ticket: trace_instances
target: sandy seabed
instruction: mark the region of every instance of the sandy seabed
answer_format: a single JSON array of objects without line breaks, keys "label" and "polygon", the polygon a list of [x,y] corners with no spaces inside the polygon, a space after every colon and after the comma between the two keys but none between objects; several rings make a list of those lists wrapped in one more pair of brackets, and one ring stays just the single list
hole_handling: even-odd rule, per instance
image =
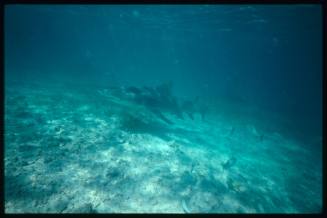
[{"label": "sandy seabed", "polygon": [[[101,90],[53,88],[22,86],[20,87],[6,87],[5,95],[5,213],[12,213],[313,213],[320,212],[322,208],[322,170],[320,157],[296,141],[286,137],[282,132],[266,132],[253,122],[238,119],[232,120],[219,114],[210,114],[204,122],[197,113],[193,120],[187,117],[180,119],[171,114],[164,115],[175,124],[168,125],[143,109],[131,111],[101,95]],[[136,119],[125,119],[133,113]]]}]

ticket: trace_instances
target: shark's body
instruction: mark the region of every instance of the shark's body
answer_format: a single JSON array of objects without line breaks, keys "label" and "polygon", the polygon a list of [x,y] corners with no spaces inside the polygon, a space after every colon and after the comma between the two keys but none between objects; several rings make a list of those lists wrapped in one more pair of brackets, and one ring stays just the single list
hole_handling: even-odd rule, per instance
[{"label": "shark's body", "polygon": [[184,119],[183,113],[187,114],[190,119],[194,120],[194,114],[198,111],[201,115],[202,119],[204,119],[205,108],[202,108],[195,104],[197,101],[194,102],[187,100],[180,103],[177,99],[172,93],[171,89],[172,85],[169,83],[165,83],[155,87],[137,87],[133,86],[125,87],[121,87],[113,89],[111,93],[116,97],[116,102],[120,101],[120,104],[128,105],[132,107],[132,105],[140,106],[150,111],[158,118],[168,124],[174,124],[164,114],[166,113],[174,115],[180,119]]},{"label": "shark's body", "polygon": [[126,90],[133,95],[130,100],[136,103],[144,106],[148,109],[159,118],[169,124],[174,123],[167,118],[162,114],[166,112],[176,116],[183,119],[177,100],[171,93],[167,87],[162,87],[160,86],[155,88],[148,87],[138,88],[134,87],[130,87]]}]

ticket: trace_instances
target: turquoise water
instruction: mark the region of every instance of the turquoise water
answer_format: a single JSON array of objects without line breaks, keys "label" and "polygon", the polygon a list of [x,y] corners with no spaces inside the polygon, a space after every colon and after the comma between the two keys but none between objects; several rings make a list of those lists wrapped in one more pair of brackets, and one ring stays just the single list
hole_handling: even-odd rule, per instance
[{"label": "turquoise water", "polygon": [[315,5],[137,5],[13,5],[5,7],[5,154],[5,213],[319,213],[322,209],[322,49],[320,7]]}]

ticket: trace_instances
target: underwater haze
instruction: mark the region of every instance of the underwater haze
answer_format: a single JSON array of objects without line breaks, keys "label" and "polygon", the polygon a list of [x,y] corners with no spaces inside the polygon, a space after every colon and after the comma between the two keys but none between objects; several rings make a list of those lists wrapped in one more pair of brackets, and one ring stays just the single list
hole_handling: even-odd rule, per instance
[{"label": "underwater haze", "polygon": [[4,28],[5,55],[4,162],[5,213],[320,213],[322,209],[322,14],[320,5],[125,5],[18,5],[5,5]]}]

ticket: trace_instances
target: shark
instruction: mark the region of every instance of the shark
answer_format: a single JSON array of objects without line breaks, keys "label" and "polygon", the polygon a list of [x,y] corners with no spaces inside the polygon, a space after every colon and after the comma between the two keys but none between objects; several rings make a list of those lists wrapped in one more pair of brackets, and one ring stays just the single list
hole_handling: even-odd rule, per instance
[{"label": "shark", "polygon": [[153,88],[151,87],[144,87],[140,88],[136,87],[127,87],[126,92],[132,96],[130,100],[137,104],[142,105],[145,107],[163,121],[168,124],[173,124],[173,122],[168,119],[164,114],[166,112],[174,115],[179,118],[183,118],[182,113],[180,108],[176,96],[172,95],[171,88],[171,84],[163,84]]},{"label": "shark", "polygon": [[198,104],[198,98],[193,101],[189,100],[180,100],[175,97],[172,92],[172,82],[167,82],[154,87],[145,86],[141,87],[132,86],[115,88],[110,91],[111,94],[105,93],[107,98],[108,96],[110,100],[123,106],[128,106],[129,108],[140,107],[149,111],[158,118],[167,124],[171,125],[173,122],[167,118],[166,113],[175,116],[180,119],[185,120],[183,114],[185,114],[192,120],[194,120],[194,113],[200,113],[203,120],[207,108],[202,105],[204,104]]}]

